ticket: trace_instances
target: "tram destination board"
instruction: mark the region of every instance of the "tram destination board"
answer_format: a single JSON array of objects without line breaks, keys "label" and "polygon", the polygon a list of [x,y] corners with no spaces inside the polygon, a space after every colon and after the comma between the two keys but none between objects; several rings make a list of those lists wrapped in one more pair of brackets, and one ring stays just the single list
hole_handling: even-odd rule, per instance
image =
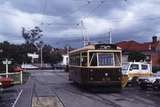
[{"label": "tram destination board", "polygon": [[113,49],[117,49],[117,46],[114,44],[96,44],[95,47],[95,49],[106,50],[106,49],[109,50]]}]

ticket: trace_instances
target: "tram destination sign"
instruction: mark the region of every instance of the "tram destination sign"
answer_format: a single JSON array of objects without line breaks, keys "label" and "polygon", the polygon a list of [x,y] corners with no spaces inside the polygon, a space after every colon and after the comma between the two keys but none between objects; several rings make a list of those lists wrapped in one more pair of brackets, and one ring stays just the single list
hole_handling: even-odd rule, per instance
[{"label": "tram destination sign", "polygon": [[102,49],[106,50],[113,49],[117,49],[117,46],[114,44],[97,44],[96,46],[95,44],[95,49],[99,49],[104,50]]}]

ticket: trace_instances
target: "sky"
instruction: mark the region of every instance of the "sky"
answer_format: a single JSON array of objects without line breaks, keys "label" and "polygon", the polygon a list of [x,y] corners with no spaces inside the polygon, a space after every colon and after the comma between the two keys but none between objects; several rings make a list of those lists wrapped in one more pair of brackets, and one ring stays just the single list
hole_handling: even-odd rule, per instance
[{"label": "sky", "polygon": [[83,40],[84,36],[89,38],[90,42],[104,42],[108,41],[109,37],[109,31],[113,32],[112,33],[112,41],[117,42],[129,40],[135,40],[139,42],[147,42],[152,40],[152,36],[159,36],[160,32],[160,0],[0,0],[0,42],[4,41],[8,41],[12,43],[19,44],[24,43],[24,39],[22,37],[22,27],[25,27],[27,31],[31,29],[38,25],[43,31],[43,36],[41,39],[45,42],[43,43],[49,44],[55,47],[63,47],[67,45],[74,47],[79,47],[83,46]]}]

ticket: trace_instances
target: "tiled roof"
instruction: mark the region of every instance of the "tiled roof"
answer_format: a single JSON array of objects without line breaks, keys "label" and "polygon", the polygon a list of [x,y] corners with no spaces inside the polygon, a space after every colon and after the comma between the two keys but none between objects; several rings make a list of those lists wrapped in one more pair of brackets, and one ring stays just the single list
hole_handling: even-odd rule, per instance
[{"label": "tiled roof", "polygon": [[148,51],[155,50],[155,49],[159,43],[159,42],[152,43],[152,42],[139,43],[135,41],[131,40],[132,41],[123,41],[116,44],[124,50],[129,51]]}]

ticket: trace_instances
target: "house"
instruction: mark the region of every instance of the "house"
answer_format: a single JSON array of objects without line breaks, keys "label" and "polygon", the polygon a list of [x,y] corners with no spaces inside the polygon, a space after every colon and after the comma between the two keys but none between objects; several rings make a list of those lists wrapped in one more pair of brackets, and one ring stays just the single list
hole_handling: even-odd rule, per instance
[{"label": "house", "polygon": [[146,55],[148,60],[152,60],[152,65],[155,67],[160,67],[160,42],[157,37],[158,36],[154,36],[153,35],[152,40],[151,42],[147,42],[141,43],[131,40],[132,41],[124,41],[117,43],[118,46],[122,48],[123,52],[123,59],[124,63],[126,61],[128,61],[128,53],[131,52],[141,52]]}]

